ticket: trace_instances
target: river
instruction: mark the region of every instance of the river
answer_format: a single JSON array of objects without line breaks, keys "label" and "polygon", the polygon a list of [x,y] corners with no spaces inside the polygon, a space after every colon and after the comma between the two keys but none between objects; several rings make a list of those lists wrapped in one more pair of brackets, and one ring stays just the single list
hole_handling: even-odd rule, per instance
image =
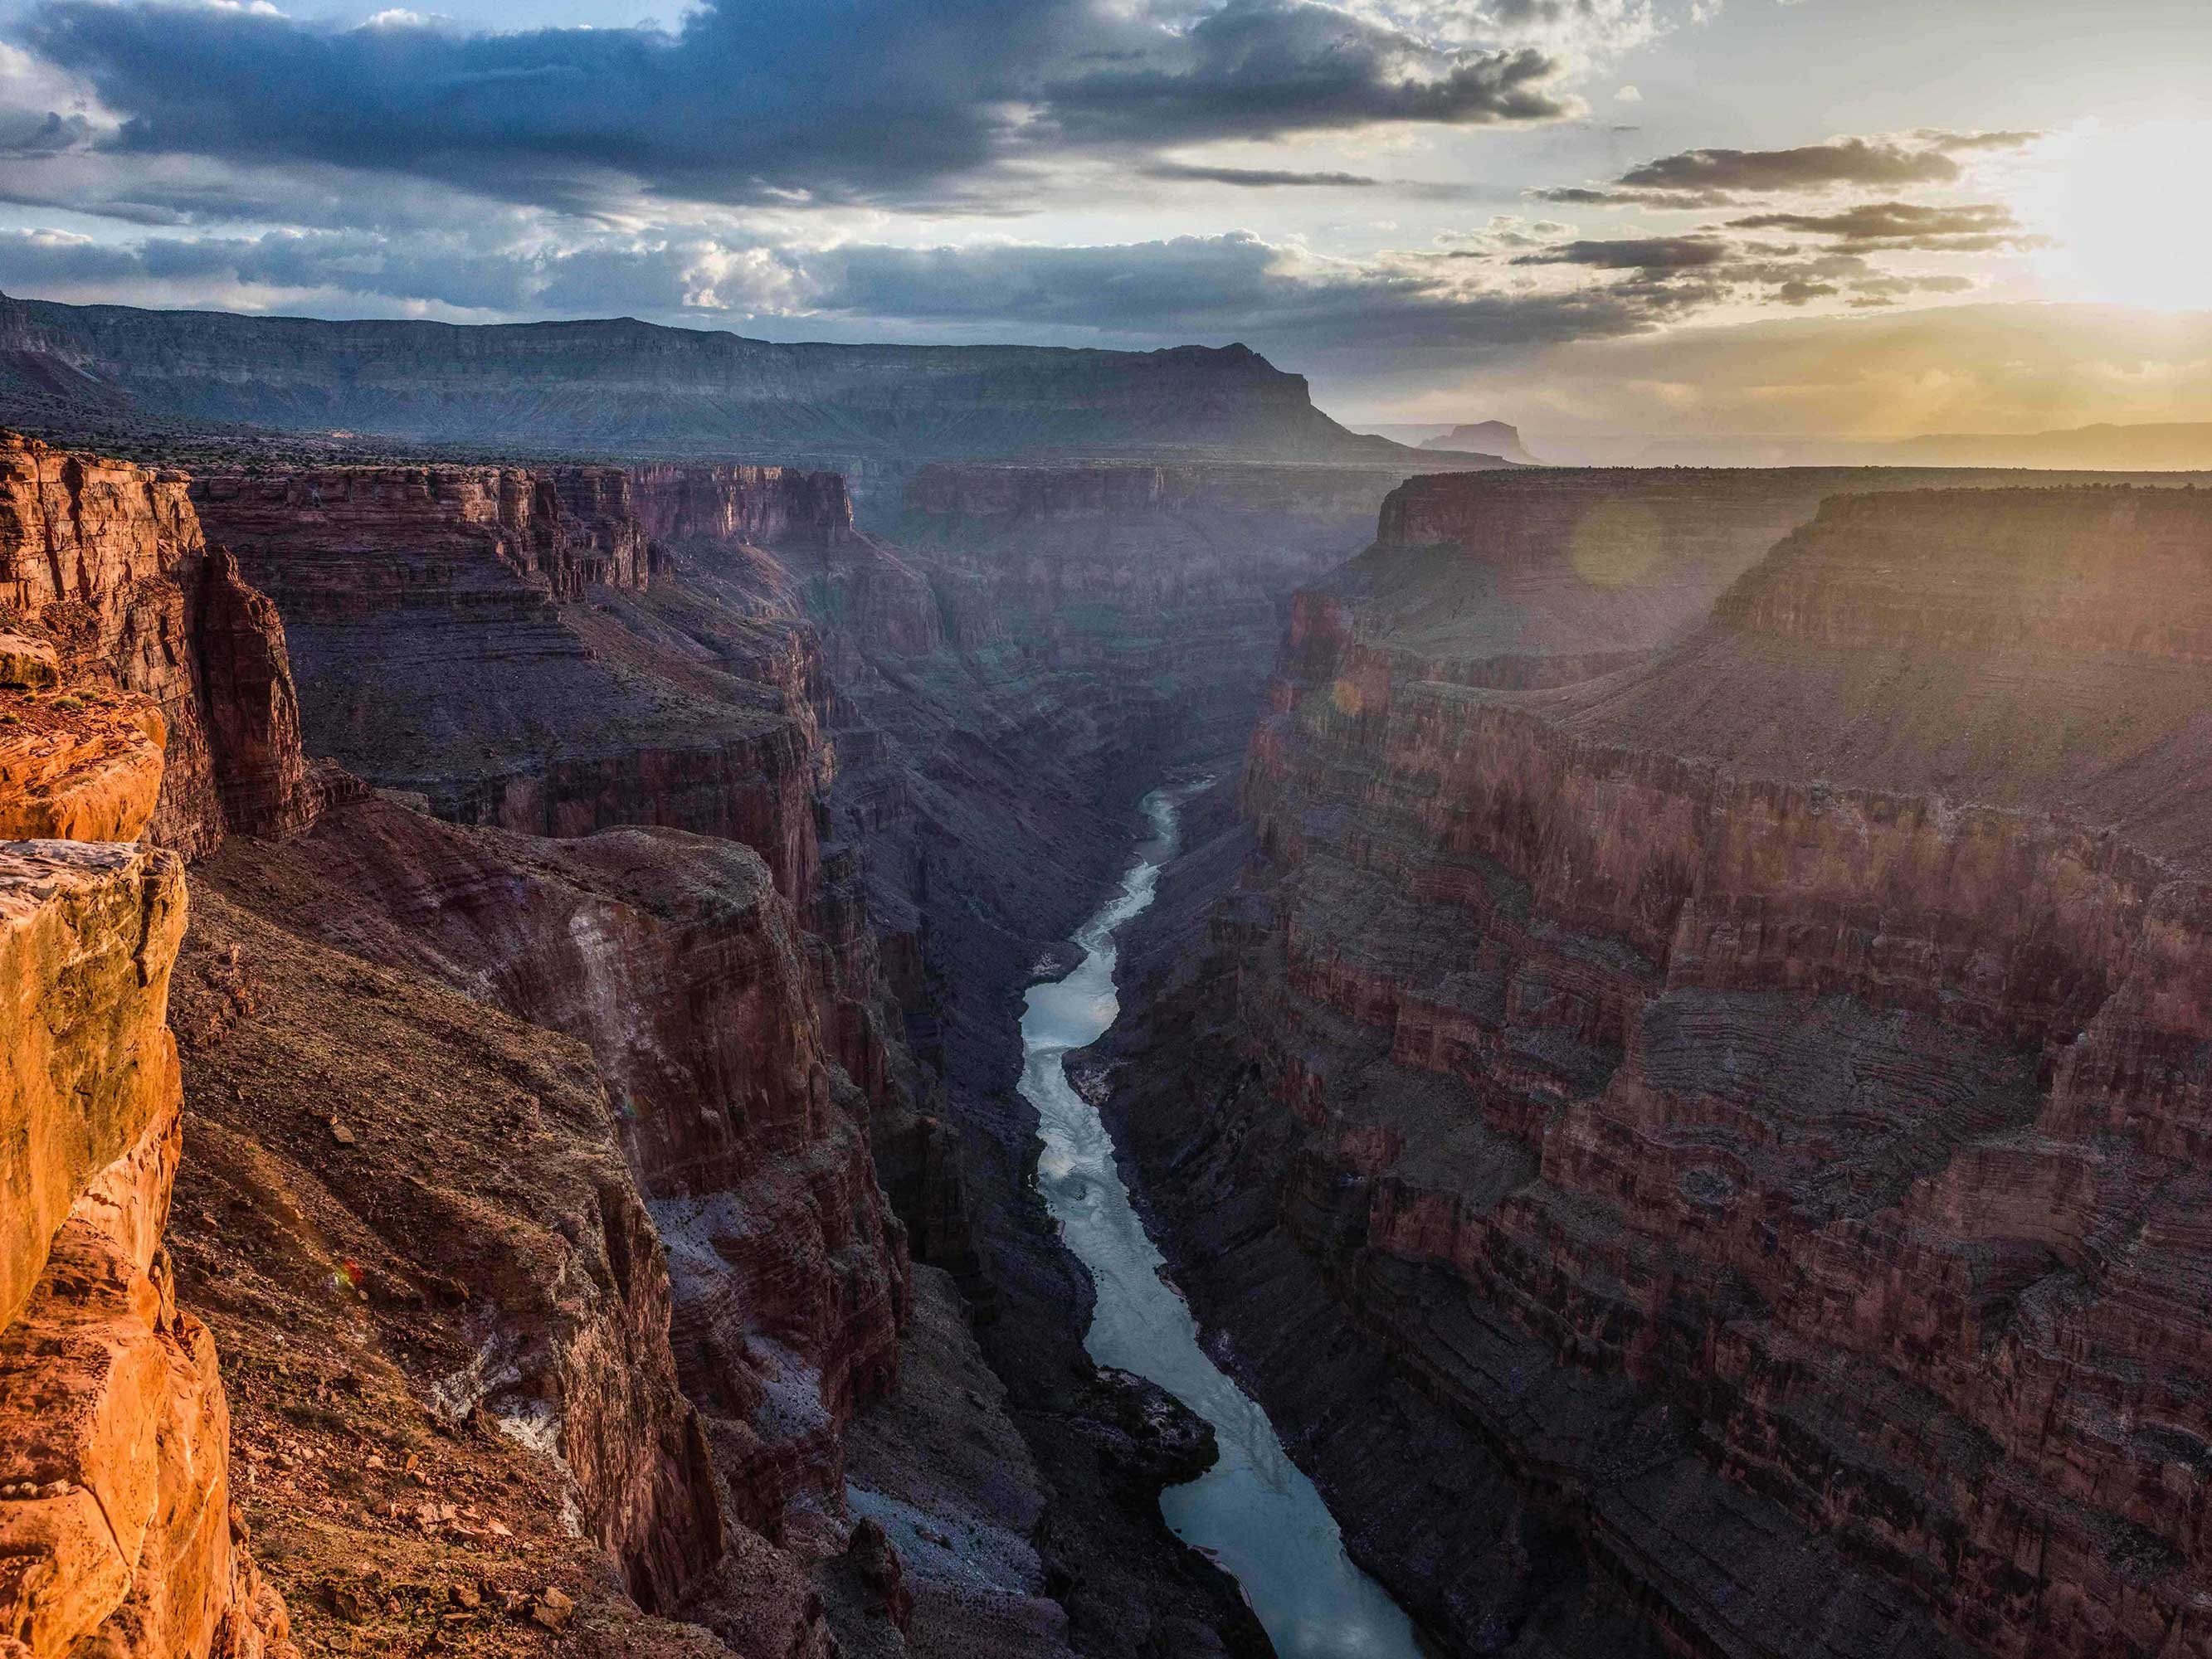
[{"label": "river", "polygon": [[1091,1272],[1097,1301],[1085,1346],[1096,1362],[1143,1376],[1165,1389],[1214,1426],[1221,1458],[1205,1475],[1164,1493],[1161,1509],[1173,1531],[1235,1576],[1282,1659],[1420,1659],[1421,1650],[1407,1616],[1345,1553],[1339,1528],[1308,1477],[1289,1460],[1264,1411],[1205,1353],[1194,1320],[1134,1210],[1115,1164],[1113,1143],[1097,1112],[1068,1082],[1065,1055],[1097,1040],[1117,1018],[1115,933],[1152,904],[1159,869],[1176,851],[1180,796],[1161,789],[1142,804],[1153,830],[1118,892],[1073,936],[1085,955],[1073,973],[1030,988],[1022,1021],[1025,1060],[1021,1091],[1040,1114],[1039,1182],[1066,1243]]}]

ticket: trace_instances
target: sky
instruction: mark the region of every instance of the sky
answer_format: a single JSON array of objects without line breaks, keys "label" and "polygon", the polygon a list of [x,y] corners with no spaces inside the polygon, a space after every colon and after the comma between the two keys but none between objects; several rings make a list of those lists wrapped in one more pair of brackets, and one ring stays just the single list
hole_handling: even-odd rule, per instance
[{"label": "sky", "polygon": [[479,322],[622,314],[775,339],[1004,341],[1139,348],[1241,341],[1311,380],[1322,406],[1357,422],[1513,418],[1534,432],[1844,434],[2033,430],[2101,421],[2212,420],[2212,225],[2199,200],[2212,149],[2212,6],[2199,0],[715,0],[653,13],[629,0],[451,0],[441,13],[324,0],[0,0],[0,290],[37,298]]}]

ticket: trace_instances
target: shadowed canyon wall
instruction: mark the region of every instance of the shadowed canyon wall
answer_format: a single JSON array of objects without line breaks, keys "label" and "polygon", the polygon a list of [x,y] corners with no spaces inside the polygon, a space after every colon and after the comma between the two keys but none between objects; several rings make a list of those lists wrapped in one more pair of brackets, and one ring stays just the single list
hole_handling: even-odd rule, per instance
[{"label": "shadowed canyon wall", "polygon": [[[1298,600],[1237,803],[1218,795],[1125,969],[1156,1001],[1108,1054],[1135,1158],[1190,1286],[1337,1503],[1358,1551],[1425,1619],[1481,1651],[2184,1653],[2206,1644],[2199,1525],[2196,1140],[2206,1016],[2197,997],[2204,847],[2198,597],[2212,544],[2212,497],[2185,489],[1918,489],[1805,503],[1801,474],[1664,474],[1419,480],[1392,496],[1375,547]],[[1761,557],[1722,531],[1796,513]]]}]

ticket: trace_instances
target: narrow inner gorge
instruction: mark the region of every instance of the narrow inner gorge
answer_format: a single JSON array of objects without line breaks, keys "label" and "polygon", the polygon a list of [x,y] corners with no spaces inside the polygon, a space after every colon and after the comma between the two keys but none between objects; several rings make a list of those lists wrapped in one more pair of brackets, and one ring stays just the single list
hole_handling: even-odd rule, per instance
[{"label": "narrow inner gorge", "polygon": [[1115,1145],[1097,1110],[1067,1077],[1066,1056],[1104,1036],[1118,1015],[1116,932],[1152,904],[1160,869],[1176,852],[1179,809],[1188,791],[1162,787],[1141,804],[1151,830],[1117,891],[1073,936],[1084,957],[1070,975],[1030,988],[1021,1023],[1025,1060],[1020,1091],[1039,1113],[1038,1180],[1066,1244],[1092,1276],[1097,1303],[1085,1346],[1098,1364],[1139,1375],[1164,1388],[1212,1426],[1220,1458],[1204,1475],[1163,1493],[1162,1510],[1173,1531],[1233,1575],[1284,1659],[1413,1659],[1422,1651],[1407,1616],[1346,1554],[1338,1526],[1309,1477],[1291,1461],[1265,1412],[1206,1352],[1190,1310],[1170,1279],[1116,1167]]}]

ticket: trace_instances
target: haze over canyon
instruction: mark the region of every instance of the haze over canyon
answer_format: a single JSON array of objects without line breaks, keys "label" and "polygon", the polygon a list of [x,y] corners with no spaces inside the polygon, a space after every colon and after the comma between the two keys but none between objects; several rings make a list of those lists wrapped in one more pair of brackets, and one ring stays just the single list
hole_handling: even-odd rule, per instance
[{"label": "haze over canyon", "polygon": [[2212,326],[2203,216],[2173,190],[2211,136],[2212,19],[2198,6],[1825,0],[963,0],[932,6],[717,0],[657,20],[588,0],[472,0],[452,15],[164,0],[14,0],[0,21],[0,1659],[295,1659],[327,1654],[669,1659],[2212,1659]]}]

